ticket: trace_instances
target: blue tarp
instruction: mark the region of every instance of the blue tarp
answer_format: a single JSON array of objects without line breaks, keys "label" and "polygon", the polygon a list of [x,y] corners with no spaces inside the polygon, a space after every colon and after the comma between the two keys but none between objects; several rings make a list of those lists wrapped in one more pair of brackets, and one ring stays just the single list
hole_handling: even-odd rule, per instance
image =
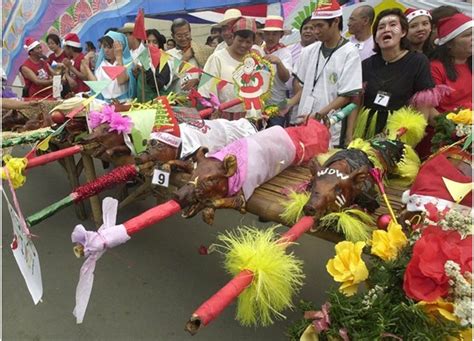
[{"label": "blue tarp", "polygon": [[[134,0],[126,5],[115,10],[109,11],[104,11],[87,21],[79,34],[80,38],[82,42],[89,41],[96,43],[108,28],[114,27],[118,28],[123,26],[127,22],[133,22],[140,7],[144,9],[146,17],[151,17],[172,20],[178,16],[185,17],[188,12],[211,10],[218,8],[225,8],[243,6],[266,3],[267,4],[285,2],[285,0],[190,0]],[[186,17],[193,23],[207,23],[207,21],[190,16]]]}]

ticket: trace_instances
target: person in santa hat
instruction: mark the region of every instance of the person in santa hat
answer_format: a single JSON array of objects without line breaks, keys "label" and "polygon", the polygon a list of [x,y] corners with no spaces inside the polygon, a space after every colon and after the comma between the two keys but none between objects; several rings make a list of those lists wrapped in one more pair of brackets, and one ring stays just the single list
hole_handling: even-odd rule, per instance
[{"label": "person in santa hat", "polygon": [[[449,87],[450,92],[442,97],[436,108],[437,111],[443,114],[448,113],[458,108],[472,109],[472,29],[474,25],[474,21],[469,17],[460,13],[455,14],[455,15],[441,19],[438,24],[438,38],[434,41],[437,45],[431,56],[431,75],[436,85]],[[431,152],[431,140],[435,134],[435,130],[431,125],[426,128],[425,136],[416,149],[421,159],[423,159],[429,156]]]},{"label": "person in santa hat", "polygon": [[405,12],[406,17],[409,25],[408,29],[407,38],[410,44],[410,50],[413,51],[423,53],[428,56],[431,52],[432,48],[430,41],[430,37],[432,30],[432,25],[431,21],[432,17],[429,11],[424,9],[420,9],[408,8]]},{"label": "person in santa hat", "polygon": [[46,60],[43,59],[44,55],[43,56],[42,48],[39,42],[30,37],[26,37],[24,44],[24,48],[28,54],[28,58],[19,69],[25,81],[25,97],[44,98],[52,97],[52,85],[53,81],[52,78],[53,72]]},{"label": "person in santa hat", "polygon": [[469,17],[463,14],[459,13],[450,17],[442,19],[438,24],[438,37],[435,41],[437,46],[432,55],[431,68],[431,74],[436,84],[443,84],[449,86],[453,91],[442,99],[437,108],[438,111],[443,113],[451,111],[459,107],[472,109],[472,30],[474,25],[474,21]]},{"label": "person in santa hat", "polygon": [[[352,101],[352,97],[358,95],[362,90],[362,83],[361,60],[357,48],[341,35],[343,24],[342,10],[337,0],[320,2],[314,11],[311,18],[318,41],[303,49],[299,61],[296,65],[294,72],[296,82],[294,82],[295,96],[288,104],[293,104],[293,100],[299,101],[298,112],[298,120],[303,121],[309,116],[314,117],[326,116],[332,111],[343,107]],[[351,140],[355,112],[341,123],[331,126],[331,146],[343,146],[346,140]]]},{"label": "person in santa hat", "polygon": [[77,34],[73,33],[68,33],[64,38],[64,51],[67,57],[63,61],[64,66],[65,64],[66,70],[65,77],[73,93],[89,92],[89,88],[84,82],[84,80],[87,80],[87,76],[85,72],[81,72],[81,64],[84,57],[81,45],[80,40]]}]

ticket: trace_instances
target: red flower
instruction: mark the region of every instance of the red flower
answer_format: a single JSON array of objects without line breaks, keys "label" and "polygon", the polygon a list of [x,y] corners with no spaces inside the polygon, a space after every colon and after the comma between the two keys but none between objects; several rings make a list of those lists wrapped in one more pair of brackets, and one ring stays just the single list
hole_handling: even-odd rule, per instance
[{"label": "red flower", "polygon": [[459,264],[461,268],[461,274],[467,271],[472,272],[472,235],[462,240],[460,234],[456,231],[444,231],[437,227],[430,226],[423,231],[422,236],[415,244],[412,257],[406,269],[404,276],[404,290],[407,296],[416,300],[434,301],[440,297],[444,297],[448,294],[449,284],[449,278],[446,276],[444,267],[447,260],[451,260]]}]

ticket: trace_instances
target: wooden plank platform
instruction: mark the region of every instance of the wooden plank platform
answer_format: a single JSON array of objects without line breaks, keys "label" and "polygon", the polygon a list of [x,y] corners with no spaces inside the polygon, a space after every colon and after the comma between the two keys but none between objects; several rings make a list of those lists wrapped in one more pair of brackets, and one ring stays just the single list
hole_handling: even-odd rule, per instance
[{"label": "wooden plank platform", "polygon": [[[247,203],[247,211],[260,217],[265,220],[288,225],[280,218],[280,214],[283,210],[283,202],[287,200],[285,195],[289,190],[298,188],[303,184],[311,180],[311,175],[309,169],[305,167],[290,167],[281,173],[255,190],[254,194],[250,197]],[[401,202],[401,197],[406,188],[386,186],[386,191],[395,213],[399,210],[403,204]],[[341,241],[343,238],[339,233],[328,231],[307,232],[314,236],[333,242]],[[179,187],[189,180],[189,175],[181,173],[174,173],[171,178],[171,184]],[[381,201],[381,207],[376,211],[375,216],[377,217],[381,214],[389,213],[385,204]]]}]

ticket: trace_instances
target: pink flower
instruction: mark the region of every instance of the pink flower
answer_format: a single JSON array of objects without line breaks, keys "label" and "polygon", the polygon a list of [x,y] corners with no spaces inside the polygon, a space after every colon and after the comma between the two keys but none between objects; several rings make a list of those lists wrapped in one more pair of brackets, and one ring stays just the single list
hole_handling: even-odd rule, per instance
[{"label": "pink flower", "polygon": [[326,302],[322,307],[321,311],[309,311],[305,312],[304,317],[304,318],[309,320],[313,320],[313,324],[316,329],[318,332],[322,332],[328,329],[331,322],[330,319],[329,314],[329,310],[330,306],[329,302]]},{"label": "pink flower", "polygon": [[117,113],[114,112],[111,116],[111,120],[109,122],[109,132],[115,131],[119,133],[125,133],[127,134],[132,133],[131,132],[133,125],[131,118],[127,116],[122,116],[121,114]]},{"label": "pink flower", "polygon": [[112,120],[112,116],[117,113],[115,111],[115,106],[113,105],[109,106],[107,105],[102,108],[102,118],[101,123],[110,123]]},{"label": "pink flower", "polygon": [[93,129],[100,125],[102,122],[102,112],[92,111],[88,114],[89,125],[91,129]]}]

